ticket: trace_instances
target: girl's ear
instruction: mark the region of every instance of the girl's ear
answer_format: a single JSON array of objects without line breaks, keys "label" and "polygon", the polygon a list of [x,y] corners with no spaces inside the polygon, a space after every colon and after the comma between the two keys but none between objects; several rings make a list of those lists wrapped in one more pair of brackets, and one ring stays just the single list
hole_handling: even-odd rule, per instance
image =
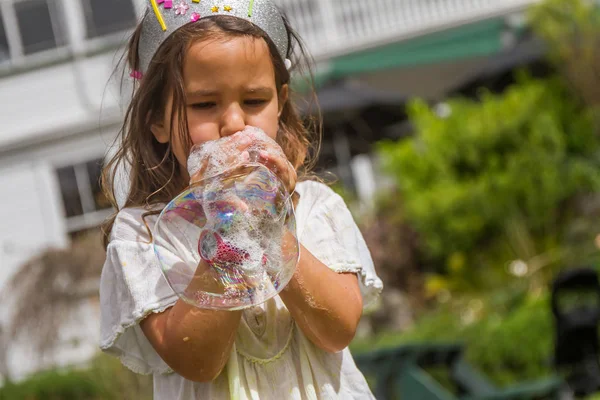
[{"label": "girl's ear", "polygon": [[151,131],[154,136],[159,143],[168,143],[169,141],[169,135],[166,129],[165,129],[163,121],[159,120],[151,124]]},{"label": "girl's ear", "polygon": [[278,106],[278,117],[280,117],[283,110],[285,104],[288,100],[289,94],[289,88],[288,84],[284,84],[281,88],[278,95],[279,99]]}]

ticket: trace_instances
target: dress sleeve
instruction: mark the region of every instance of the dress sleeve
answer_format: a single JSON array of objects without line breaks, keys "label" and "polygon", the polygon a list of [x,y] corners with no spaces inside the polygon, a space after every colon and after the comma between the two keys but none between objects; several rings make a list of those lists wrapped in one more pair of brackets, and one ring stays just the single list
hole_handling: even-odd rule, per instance
[{"label": "dress sleeve", "polygon": [[360,288],[363,298],[363,303],[365,308],[372,304],[377,298],[383,289],[383,285],[376,273],[370,252],[359,229],[343,199],[328,188],[329,195],[312,210],[307,219],[300,240],[304,247],[323,263],[333,270],[340,273],[354,273],[358,275]]},{"label": "dress sleeve", "polygon": [[173,305],[177,300],[177,296],[170,287],[160,270],[145,227],[141,219],[141,212],[126,210],[122,210],[117,217],[107,249],[107,257],[102,271],[100,287],[100,349],[118,357],[122,363],[136,373],[144,374],[173,372],[154,349],[139,326],[139,322],[152,313],[160,313]]}]

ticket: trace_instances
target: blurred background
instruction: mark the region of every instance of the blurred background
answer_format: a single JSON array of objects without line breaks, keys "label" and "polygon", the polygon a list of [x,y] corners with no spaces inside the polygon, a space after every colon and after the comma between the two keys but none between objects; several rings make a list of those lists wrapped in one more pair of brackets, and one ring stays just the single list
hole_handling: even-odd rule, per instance
[{"label": "blurred background", "polygon": [[[315,85],[324,120],[324,140],[316,172],[336,178],[331,185],[346,199],[369,245],[385,289],[379,303],[366,313],[351,349],[380,399],[528,398],[593,398],[600,385],[598,354],[600,211],[600,3],[588,0],[276,0],[304,39],[315,60]],[[145,6],[138,0],[0,0],[0,192],[3,198],[0,219],[0,399],[151,399],[151,378],[134,375],[109,356],[99,354],[99,277],[104,259],[99,226],[113,211],[100,190],[98,179],[122,120],[122,97],[113,72],[127,38]],[[294,83],[302,98],[307,92],[306,81],[297,77]],[[314,110],[300,105],[308,120]]]}]

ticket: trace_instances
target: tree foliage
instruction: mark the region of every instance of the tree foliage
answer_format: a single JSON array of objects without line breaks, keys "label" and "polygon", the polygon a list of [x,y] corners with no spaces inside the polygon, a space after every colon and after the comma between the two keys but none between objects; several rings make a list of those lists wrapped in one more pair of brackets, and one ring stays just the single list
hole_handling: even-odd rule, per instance
[{"label": "tree foliage", "polygon": [[84,301],[91,298],[97,298],[99,277],[105,258],[99,231],[95,231],[76,239],[68,249],[47,249],[32,258],[22,266],[3,289],[1,294],[3,303],[14,304],[9,326],[8,337],[13,340],[25,341],[42,357],[51,352],[58,340],[61,326],[68,321],[73,322],[73,314]]},{"label": "tree foliage", "polygon": [[443,113],[419,100],[410,103],[409,116],[415,127],[415,136],[405,141],[382,143],[379,148],[386,171],[393,178],[402,195],[404,213],[421,238],[426,252],[435,264],[458,269],[466,263],[474,261],[481,250],[503,240],[510,242],[511,226],[522,226],[534,238],[556,238],[562,234],[565,221],[576,212],[571,202],[579,196],[597,192],[600,188],[600,178],[598,174],[600,142],[596,134],[592,113],[568,96],[568,92],[558,79],[535,80],[522,76],[517,83],[499,95],[482,91],[479,100],[457,98],[449,100]]},{"label": "tree foliage", "polygon": [[600,106],[600,12],[597,1],[585,0],[546,0],[530,10],[529,19],[535,33],[546,42],[550,59],[571,85],[575,94],[590,106]]}]

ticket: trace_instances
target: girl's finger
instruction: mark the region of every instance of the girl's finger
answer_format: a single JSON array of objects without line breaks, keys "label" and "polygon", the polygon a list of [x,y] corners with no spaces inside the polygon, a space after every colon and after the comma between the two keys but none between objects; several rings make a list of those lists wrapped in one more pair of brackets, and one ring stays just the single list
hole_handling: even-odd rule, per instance
[{"label": "girl's finger", "polygon": [[190,179],[190,184],[193,184],[198,182],[201,181],[205,173],[208,166],[208,160],[204,160],[201,166],[198,170]]},{"label": "girl's finger", "polygon": [[[224,157],[226,160],[220,160],[219,164],[223,164],[231,166],[235,166],[241,162],[247,162],[250,158],[250,153],[246,150],[252,143],[252,139],[246,135],[235,134],[228,137],[218,148],[218,153],[220,153],[220,157]],[[190,182],[194,183],[202,180],[209,166],[214,163],[213,157],[216,157],[211,154],[204,158],[202,166],[197,171],[191,178]]]},{"label": "girl's finger", "polygon": [[224,152],[229,155],[227,163],[231,165],[234,165],[241,161],[241,162],[245,162],[249,160],[250,156],[247,149],[252,143],[252,139],[246,135],[240,135],[236,134],[231,136],[229,140],[224,147]]},{"label": "girl's finger", "polygon": [[297,178],[296,171],[287,159],[282,157],[274,156],[263,150],[259,152],[259,155],[262,163],[273,171],[277,175],[278,175],[283,182],[290,193],[294,191]]},{"label": "girl's finger", "polygon": [[245,135],[240,135],[238,139],[238,137],[233,136],[234,140],[233,142],[237,150],[243,150],[250,146],[253,142],[251,138],[249,136]]}]

